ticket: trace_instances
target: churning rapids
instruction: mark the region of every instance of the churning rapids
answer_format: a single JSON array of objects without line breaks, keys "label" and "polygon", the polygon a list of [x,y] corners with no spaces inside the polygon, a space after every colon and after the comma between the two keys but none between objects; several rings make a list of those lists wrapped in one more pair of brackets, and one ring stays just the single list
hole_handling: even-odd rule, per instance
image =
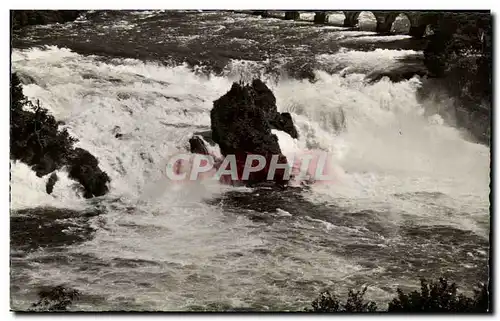
[{"label": "churning rapids", "polygon": [[[65,171],[58,171],[59,180],[50,196],[44,191],[47,177],[39,178],[23,163],[11,162],[11,285],[12,309],[27,309],[35,301],[39,287],[62,285],[79,290],[83,296],[70,308],[74,310],[195,310],[204,309],[297,310],[307,306],[326,287],[343,296],[348,289],[368,285],[367,298],[382,304],[390,300],[398,286],[406,289],[418,286],[418,277],[447,276],[465,290],[488,278],[489,203],[489,147],[472,142],[452,121],[437,113],[441,108],[417,97],[422,81],[418,76],[395,83],[386,78],[369,81],[376,74],[399,68],[422,68],[422,47],[406,36],[381,36],[372,32],[224,12],[90,12],[73,23],[30,27],[18,32],[13,42],[12,69],[23,79],[25,95],[45,106],[80,141],[76,144],[98,157],[101,167],[111,177],[110,194],[86,201],[73,187]],[[211,181],[170,184],[163,171],[169,155],[186,151],[191,133],[209,129],[212,102],[229,90],[233,81],[246,80],[260,76],[276,94],[279,112],[290,111],[301,137],[297,141],[279,137],[283,151],[315,149],[328,150],[335,165],[335,182],[281,191],[224,186]],[[343,129],[338,126],[341,117],[346,121]],[[115,139],[117,129],[124,135]]]}]

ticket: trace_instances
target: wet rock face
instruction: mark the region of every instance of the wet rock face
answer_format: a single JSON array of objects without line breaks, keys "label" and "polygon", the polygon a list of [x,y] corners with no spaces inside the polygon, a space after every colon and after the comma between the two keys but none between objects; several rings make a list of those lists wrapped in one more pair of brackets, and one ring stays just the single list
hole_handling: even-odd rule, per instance
[{"label": "wet rock face", "polygon": [[234,154],[238,152],[243,152],[259,154],[263,155],[268,154],[281,154],[277,137],[271,133],[271,129],[268,118],[272,111],[268,110],[269,106],[257,106],[255,98],[256,92],[252,86],[234,83],[229,91],[224,95],[214,102],[214,106],[211,112],[211,120],[212,138],[219,146],[223,155]]},{"label": "wet rock face", "polygon": [[69,162],[69,176],[70,178],[78,181],[83,187],[85,198],[90,198],[96,196],[100,196],[104,195],[108,192],[108,188],[107,184],[110,180],[109,176],[99,168],[97,159],[87,151],[80,148],[76,148]]},{"label": "wet rock face", "polygon": [[49,178],[46,184],[46,190],[47,194],[51,194],[53,191],[54,186],[58,180],[58,176],[57,176],[56,172],[53,172]]},{"label": "wet rock face", "polygon": [[205,144],[201,138],[197,136],[193,136],[189,141],[190,147],[190,151],[193,153],[205,155],[209,155],[208,150]]},{"label": "wet rock face", "polygon": [[276,118],[272,121],[270,122],[272,126],[276,129],[281,130],[287,133],[293,138],[298,138],[298,133],[294,125],[293,120],[290,113],[285,112],[285,113],[278,114]]},{"label": "wet rock face", "polygon": [[[295,128],[290,114],[286,113],[282,114],[278,113],[276,105],[276,99],[272,92],[262,81],[256,79],[249,85],[234,83],[227,93],[214,102],[214,106],[211,112],[211,119],[212,139],[218,144],[223,155],[235,155],[238,169],[238,176],[240,178],[248,155],[260,155],[266,158],[266,166],[262,170],[250,174],[247,184],[257,183],[267,180],[267,173],[273,155],[277,155],[279,164],[287,164],[287,159],[281,152],[277,136],[273,134],[270,129],[274,128],[285,131],[297,139],[298,134]],[[279,183],[285,183],[284,169],[278,169],[272,180]]]},{"label": "wet rock face", "polygon": [[245,85],[234,83],[230,91],[214,102],[214,107],[211,112],[212,138],[221,148],[223,155],[237,150],[242,149],[248,152],[258,152],[256,153],[268,152],[275,153],[280,152],[276,136],[270,133],[273,128],[287,132],[292,138],[298,138],[298,133],[294,125],[290,113],[280,113],[277,111],[276,98],[270,89],[260,79],[254,79],[251,85]]}]

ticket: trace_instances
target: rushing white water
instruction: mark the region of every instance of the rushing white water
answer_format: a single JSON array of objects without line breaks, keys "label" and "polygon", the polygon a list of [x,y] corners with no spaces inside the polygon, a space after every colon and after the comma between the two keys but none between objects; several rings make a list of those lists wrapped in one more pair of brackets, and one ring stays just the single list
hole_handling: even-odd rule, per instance
[{"label": "rushing white water", "polygon": [[[375,219],[393,229],[386,235],[368,236],[364,227],[341,226],[288,209],[276,208],[277,223],[268,225],[248,219],[249,209],[231,210],[204,202],[236,189],[209,181],[174,184],[166,179],[163,170],[169,156],[186,150],[188,140],[195,131],[209,130],[212,102],[226,92],[242,73],[229,71],[223,77],[198,75],[185,66],[170,67],[132,59],[101,59],[95,56],[84,56],[63,48],[50,47],[43,49],[12,50],[13,71],[32,78],[35,82],[24,86],[24,94],[39,101],[79,139],[77,145],[97,156],[101,167],[111,178],[110,193],[99,199],[107,214],[91,222],[97,231],[91,240],[64,248],[60,254],[90,267],[52,262],[32,266],[28,273],[30,285],[66,283],[84,292],[104,296],[107,300],[93,305],[79,304],[81,309],[136,309],[178,310],[213,303],[242,307],[287,309],[310,300],[322,287],[344,282],[349,285],[368,282],[370,276],[386,271],[390,262],[369,265],[361,259],[333,252],[329,244],[344,244],[351,239],[388,248],[399,242],[398,228],[404,224],[452,226],[488,238],[489,151],[487,147],[465,141],[457,130],[444,124],[437,115],[429,114],[415,96],[420,83],[416,78],[396,84],[384,79],[374,84],[365,82],[365,73],[395,65],[397,58],[417,52],[398,50],[377,50],[368,53],[349,50],[318,56],[318,61],[351,71],[333,75],[316,70],[317,81],[313,83],[291,79],[269,84],[276,96],[279,112],[290,111],[301,135],[297,141],[278,132],[281,147],[285,154],[303,150],[321,149],[330,152],[338,177],[333,184],[319,184],[303,194],[314,204],[336,204],[348,214],[367,209],[378,211]],[[22,163],[12,163],[12,209],[46,205],[78,209],[91,204],[72,191],[72,181],[61,171],[53,195],[45,194],[45,178],[39,178]],[[388,298],[387,283],[397,277],[391,276],[387,280],[375,281],[368,296],[382,300]],[[29,253],[27,260],[33,260],[48,254],[42,250]],[[117,131],[124,135],[119,139],[114,137]],[[251,193],[250,189],[238,189],[243,193]],[[120,260],[134,262],[121,265]]]},{"label": "rushing white water", "polygon": [[418,55],[418,52],[411,50],[399,50],[377,49],[373,51],[367,52],[350,50],[343,48],[336,54],[322,54],[317,56],[318,62],[326,65],[333,70],[345,68],[350,73],[356,72],[364,74],[375,71],[386,71],[403,64],[400,60],[406,56]]},{"label": "rushing white water", "polygon": [[[361,75],[355,74],[343,78],[319,72],[320,81],[310,85],[293,80],[282,84],[276,91],[279,106],[307,117],[302,124],[302,118],[297,118],[301,133],[308,145],[330,150],[337,163],[345,172],[334,186],[320,186],[311,197],[324,200],[325,193],[346,206],[361,209],[380,205],[405,214],[410,214],[422,223],[429,224],[428,218],[432,218],[432,224],[447,224],[474,231],[486,238],[489,231],[477,226],[477,220],[482,223],[489,206],[489,149],[485,146],[465,141],[457,129],[444,125],[439,115],[426,115],[424,107],[415,98],[414,94],[420,83],[416,78],[396,84],[383,80],[371,86],[364,86]],[[448,197],[441,200],[442,210],[429,205],[427,199],[399,199],[396,194],[413,193],[417,192],[444,192]],[[341,108],[346,116],[347,130],[332,135],[332,121],[338,118],[338,112]],[[463,217],[451,216],[444,214],[451,208],[457,212],[468,213]],[[313,129],[310,120],[321,125]]]}]

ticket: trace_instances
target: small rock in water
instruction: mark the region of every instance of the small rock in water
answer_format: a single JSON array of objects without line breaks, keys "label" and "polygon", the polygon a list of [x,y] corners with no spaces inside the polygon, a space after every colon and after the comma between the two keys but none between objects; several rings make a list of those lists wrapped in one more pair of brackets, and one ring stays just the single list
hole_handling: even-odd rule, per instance
[{"label": "small rock in water", "polygon": [[58,176],[57,176],[56,172],[53,172],[50,176],[46,184],[46,192],[49,194],[51,194],[53,190],[55,184],[58,180]]},{"label": "small rock in water", "polygon": [[81,183],[84,190],[84,198],[90,198],[96,196],[102,196],[108,192],[108,188],[107,184],[110,180],[109,176],[99,168],[97,159],[87,151],[80,148],[76,148],[72,157],[69,163],[69,177]]}]

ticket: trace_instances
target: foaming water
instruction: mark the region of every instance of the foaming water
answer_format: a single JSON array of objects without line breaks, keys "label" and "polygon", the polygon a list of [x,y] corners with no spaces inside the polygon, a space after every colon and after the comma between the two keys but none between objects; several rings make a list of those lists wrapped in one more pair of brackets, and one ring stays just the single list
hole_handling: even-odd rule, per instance
[{"label": "foaming water", "polygon": [[[90,239],[67,246],[36,250],[26,254],[15,268],[24,287],[14,293],[18,306],[29,306],[27,298],[37,286],[64,283],[101,299],[84,298],[74,309],[152,309],[165,310],[250,308],[260,310],[296,309],[305,305],[325,287],[333,287],[343,294],[351,286],[370,284],[369,298],[385,302],[392,293],[394,284],[412,285],[417,272],[431,277],[443,266],[453,272],[474,280],[482,277],[485,256],[477,255],[472,268],[460,267],[457,262],[468,260],[470,253],[484,250],[489,226],[488,210],[489,148],[464,141],[456,129],[445,125],[439,116],[428,113],[415,94],[421,83],[417,78],[395,83],[385,79],[370,85],[365,79],[365,74],[399,64],[398,59],[418,52],[406,50],[376,50],[368,53],[348,50],[316,56],[316,60],[335,70],[350,69],[339,74],[316,70],[314,83],[286,78],[267,82],[276,95],[279,112],[290,111],[300,134],[298,141],[278,132],[280,146],[285,154],[316,150],[328,151],[337,176],[332,184],[318,184],[297,192],[293,190],[280,193],[225,186],[209,181],[174,184],[164,176],[164,167],[169,156],[186,150],[192,133],[210,129],[209,113],[213,101],[225,93],[234,81],[251,78],[255,73],[264,75],[267,61],[253,62],[231,61],[222,76],[199,74],[184,65],[169,67],[152,62],[78,54],[65,48],[47,47],[43,49],[12,50],[13,70],[32,81],[24,86],[25,95],[42,103],[80,141],[76,144],[97,156],[101,167],[111,178],[110,194],[95,200],[84,200],[75,192],[63,169],[52,195],[45,194],[45,178],[38,178],[23,164],[12,164],[12,209],[41,206],[52,206],[78,209],[82,206],[97,206],[105,213],[86,222],[94,231]],[[455,248],[451,253],[442,235],[452,235]],[[398,262],[403,256],[409,262]]]},{"label": "foaming water", "polygon": [[411,36],[407,35],[393,35],[389,36],[360,36],[341,40],[343,41],[341,42],[371,42],[375,41],[380,42],[390,42],[398,40],[407,39],[411,39]]},{"label": "foaming water", "polygon": [[50,195],[46,193],[46,184],[49,176],[41,178],[36,176],[36,174],[31,168],[22,162],[10,162],[11,181],[12,181],[10,194],[11,202],[11,209],[16,210],[26,208],[49,206],[62,208],[67,207],[78,209],[85,209],[86,206],[81,194],[75,186],[75,182],[69,179],[67,173],[63,170],[55,171],[58,177],[58,181]]},{"label": "foaming water", "polygon": [[358,51],[341,48],[340,52],[333,54],[322,54],[317,56],[317,59],[320,64],[327,66],[328,70],[338,71],[344,69],[350,73],[364,73],[378,71],[386,71],[403,65],[401,58],[418,55],[421,53],[413,50],[400,50],[378,49],[368,52]]},{"label": "foaming water", "polygon": [[[457,129],[444,125],[439,115],[426,113],[425,106],[418,102],[415,94],[421,83],[417,78],[395,84],[386,79],[369,86],[364,82],[362,75],[354,74],[344,77],[317,72],[318,81],[313,84],[291,80],[280,84],[275,90],[281,109],[298,114],[296,118],[303,144],[330,151],[334,162],[343,169],[334,185],[312,187],[315,192],[309,196],[312,200],[334,202],[353,209],[375,208],[379,205],[401,215],[414,215],[413,220],[423,224],[431,224],[428,220],[432,217],[432,224],[445,224],[473,230],[485,238],[489,232],[487,215],[489,204],[489,147],[464,140]],[[443,197],[430,201],[420,193],[444,193]],[[335,131],[340,117],[345,123],[345,130]]]}]

